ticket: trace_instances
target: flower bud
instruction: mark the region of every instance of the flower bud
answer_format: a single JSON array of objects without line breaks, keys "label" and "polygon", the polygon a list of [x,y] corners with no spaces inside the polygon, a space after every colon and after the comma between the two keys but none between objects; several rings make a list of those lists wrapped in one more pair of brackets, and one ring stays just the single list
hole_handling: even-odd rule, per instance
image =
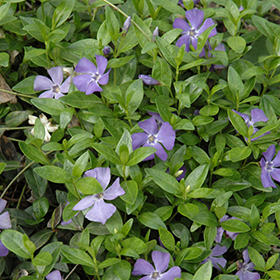
[{"label": "flower bud", "polygon": [[124,33],[125,35],[127,33],[131,25],[131,17],[129,16],[124,23],[122,30]]},{"label": "flower bud", "polygon": [[152,39],[154,43],[155,41],[155,39],[158,35],[159,37],[159,31],[158,27],[156,27],[153,33],[153,39]]},{"label": "flower bud", "polygon": [[140,80],[141,78],[145,84],[148,85],[161,85],[161,83],[155,79],[154,79],[151,77],[147,75],[140,75],[138,76]]},{"label": "flower bud", "polygon": [[106,55],[110,54],[111,50],[112,49],[108,46],[106,46],[103,48],[103,52],[104,56],[108,56]]}]

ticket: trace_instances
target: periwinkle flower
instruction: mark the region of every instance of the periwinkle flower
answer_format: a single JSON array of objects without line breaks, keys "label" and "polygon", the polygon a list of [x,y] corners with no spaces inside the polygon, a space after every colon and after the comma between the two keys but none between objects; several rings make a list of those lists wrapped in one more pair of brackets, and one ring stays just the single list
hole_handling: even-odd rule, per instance
[{"label": "periwinkle flower", "polygon": [[[4,229],[8,229],[12,227],[10,217],[9,212],[5,212],[1,214],[0,215],[0,229]],[[7,255],[9,251],[3,244],[0,239],[0,257],[3,257]],[[6,207],[7,201],[0,198],[0,213],[3,212],[4,208]],[[0,231],[1,233],[1,230]]]},{"label": "periwinkle flower", "polygon": [[109,79],[109,74],[111,69],[106,73],[104,74],[105,71],[107,66],[108,60],[104,57],[99,55],[95,55],[96,59],[97,67],[90,61],[87,59],[83,57],[78,63],[75,69],[75,71],[79,73],[84,73],[81,75],[79,75],[73,78],[73,82],[76,87],[77,87],[79,91],[83,92],[87,95],[89,95],[93,93],[94,92],[100,92],[104,90],[98,84],[105,85],[108,83]]},{"label": "periwinkle flower", "polygon": [[122,30],[122,31],[125,35],[128,31],[131,25],[131,18],[132,17],[128,16],[124,23]]},{"label": "periwinkle flower", "polygon": [[[232,111],[236,113],[243,118],[248,128],[251,126],[253,127],[253,134],[260,130],[255,127],[255,123],[260,122],[267,122],[268,120],[268,119],[262,110],[255,108],[257,109],[252,109],[250,113],[251,117],[251,118],[246,114],[238,112],[232,109]],[[251,141],[254,141],[265,135],[265,134],[269,134],[271,132],[267,132],[260,136],[255,138],[252,138]]]},{"label": "periwinkle flower", "polygon": [[107,189],[109,183],[111,178],[110,169],[109,167],[104,168],[102,167],[98,167],[93,169],[89,170],[84,173],[84,177],[93,177],[99,182],[102,187],[104,191],[101,193],[90,195],[85,197],[74,206],[73,209],[75,211],[81,211],[91,207],[85,216],[88,220],[96,222],[100,222],[103,224],[116,212],[116,208],[113,204],[105,203],[104,200],[112,200],[120,196],[125,194],[125,191],[121,188],[118,177],[111,186]]},{"label": "periwinkle flower", "polygon": [[148,75],[144,75],[142,74],[138,76],[138,78],[143,80],[143,82],[147,85],[161,85],[161,83],[155,79],[154,79]]},{"label": "periwinkle flower", "polygon": [[[131,134],[133,151],[143,145],[143,147],[153,147],[157,149],[156,154],[159,158],[166,162],[167,158],[167,154],[161,145],[161,144],[168,150],[172,150],[174,146],[175,138],[175,132],[172,127],[167,121],[163,123],[159,129],[158,125],[154,117],[152,117],[144,121],[138,123],[139,127],[145,131],[138,133]],[[154,158],[154,153],[148,157],[144,160],[150,160]]]},{"label": "periwinkle flower", "polygon": [[37,91],[41,91],[46,90],[41,95],[40,93],[39,98],[53,98],[58,99],[63,96],[64,96],[64,93],[68,93],[71,81],[71,77],[69,76],[62,84],[63,78],[63,72],[61,67],[57,66],[52,68],[48,70],[47,71],[51,78],[51,79],[41,75],[36,76],[34,83],[34,90]]},{"label": "periwinkle flower", "polygon": [[[51,138],[51,136],[49,132],[53,132],[57,130],[60,127],[57,125],[52,125],[52,124],[43,113],[39,115],[39,118],[45,129],[45,136],[44,141],[49,142]],[[36,125],[35,124],[37,117],[35,116],[29,115],[29,119],[28,123],[32,125]],[[33,136],[34,134],[34,128],[32,128],[31,133]]]},{"label": "periwinkle flower", "polygon": [[[206,19],[203,24],[204,14],[205,13],[201,10],[195,8],[195,9],[190,10],[186,11],[185,15],[189,22],[190,22],[191,26],[184,20],[179,18],[174,19],[173,28],[179,28],[183,30],[182,34],[184,35],[177,41],[176,46],[180,47],[184,44],[186,45],[185,50],[187,53],[190,49],[190,45],[192,45],[196,50],[197,48],[198,37],[206,30],[211,26],[214,25],[214,21],[210,18]],[[217,33],[216,28],[215,28],[210,32],[209,37],[214,37]]]},{"label": "periwinkle flower", "polygon": [[247,249],[242,252],[242,253],[244,261],[243,263],[239,262],[238,263],[238,270],[236,274],[237,275],[238,275],[240,280],[257,280],[261,278],[258,272],[250,272],[255,269],[254,268],[255,266],[253,262],[250,262],[249,254]]},{"label": "periwinkle flower", "polygon": [[261,159],[260,163],[261,169],[262,167],[261,176],[261,180],[264,187],[265,188],[271,187],[276,188],[276,186],[271,177],[275,180],[279,182],[280,182],[280,169],[276,167],[280,167],[280,151],[278,151],[278,152],[274,159],[273,158],[275,154],[275,147],[276,146],[272,145],[267,149],[267,151],[263,153],[264,158]]},{"label": "periwinkle flower", "polygon": [[47,280],[63,280],[63,279],[59,270],[54,270],[53,272],[49,273],[46,277]]},{"label": "periwinkle flower", "polygon": [[218,270],[221,271],[221,267],[223,267],[224,268],[227,262],[228,261],[224,258],[219,256],[221,256],[227,251],[227,247],[225,246],[216,245],[212,250],[211,254],[204,260],[200,263],[205,263],[209,261],[211,261],[212,265]]},{"label": "periwinkle flower", "polygon": [[176,278],[181,278],[181,269],[177,266],[175,266],[170,269],[166,272],[164,273],[168,267],[169,262],[170,258],[170,254],[157,251],[153,251],[152,254],[152,259],[154,263],[155,267],[155,268],[147,261],[143,259],[138,259],[135,264],[132,273],[132,275],[136,276],[141,275],[147,275],[143,277],[138,280],[173,280]]}]

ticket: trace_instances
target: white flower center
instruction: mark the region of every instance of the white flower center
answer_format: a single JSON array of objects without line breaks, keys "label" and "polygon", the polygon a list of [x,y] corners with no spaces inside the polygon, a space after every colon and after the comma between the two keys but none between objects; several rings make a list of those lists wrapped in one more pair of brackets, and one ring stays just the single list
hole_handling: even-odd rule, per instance
[{"label": "white flower center", "polygon": [[100,194],[96,194],[95,196],[97,199],[101,199],[104,195],[103,193],[98,193]]},{"label": "white flower center", "polygon": [[196,29],[194,28],[190,29],[187,33],[188,35],[194,38],[197,38],[198,37],[198,33]]},{"label": "white flower center", "polygon": [[56,84],[55,83],[52,87],[52,91],[55,95],[56,94],[60,92],[60,86]]},{"label": "white flower center", "polygon": [[96,73],[92,73],[92,80],[97,82],[101,77],[101,74],[100,76],[98,72],[94,72]]},{"label": "white flower center", "polygon": [[155,271],[151,274],[151,278],[156,280],[160,280],[161,279],[160,274],[159,272]]},{"label": "white flower center", "polygon": [[156,135],[149,135],[148,140],[150,145],[154,145],[156,141]]},{"label": "white flower center", "polygon": [[253,125],[255,124],[251,121],[250,120],[246,120],[245,123],[249,129],[250,125],[251,126],[255,127]]},{"label": "white flower center", "polygon": [[268,172],[271,172],[273,170],[274,166],[272,161],[266,161],[265,168]]}]

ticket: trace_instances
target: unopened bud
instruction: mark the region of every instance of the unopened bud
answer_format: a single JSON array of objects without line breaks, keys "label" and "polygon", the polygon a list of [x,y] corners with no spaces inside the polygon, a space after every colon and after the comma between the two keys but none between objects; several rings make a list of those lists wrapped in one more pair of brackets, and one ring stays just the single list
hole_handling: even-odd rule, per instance
[{"label": "unopened bud", "polygon": [[159,37],[159,31],[158,27],[156,27],[153,33],[153,42],[155,42],[155,39],[158,35]]},{"label": "unopened bud", "polygon": [[178,170],[174,175],[176,178],[180,176],[184,171],[185,170]]},{"label": "unopened bud", "polygon": [[103,48],[103,52],[104,56],[108,56],[106,55],[110,54],[111,50],[112,49],[108,46],[106,46]]},{"label": "unopened bud", "polygon": [[192,186],[188,185],[185,190],[186,193],[189,193],[191,188],[191,187]]},{"label": "unopened bud", "polygon": [[155,79],[154,79],[151,77],[147,75],[140,75],[138,76],[140,80],[141,78],[145,84],[148,85],[161,85],[161,83]]},{"label": "unopened bud", "polygon": [[131,25],[131,17],[129,16],[124,23],[122,30],[124,33],[125,35],[127,33]]}]

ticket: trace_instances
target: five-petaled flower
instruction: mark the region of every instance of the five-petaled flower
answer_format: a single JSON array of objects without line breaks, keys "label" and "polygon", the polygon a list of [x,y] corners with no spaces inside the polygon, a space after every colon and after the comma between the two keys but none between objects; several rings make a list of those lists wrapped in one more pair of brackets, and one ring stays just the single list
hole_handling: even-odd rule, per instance
[{"label": "five-petaled flower", "polygon": [[[52,124],[43,113],[39,115],[39,118],[45,129],[45,136],[44,141],[49,142],[51,138],[51,136],[49,132],[53,132],[57,130],[59,126],[57,125],[52,125]],[[32,125],[34,125],[36,121],[37,117],[35,116],[29,115],[29,119],[28,123]],[[34,128],[32,128],[31,133],[33,136],[34,134]]]},{"label": "five-petaled flower", "polygon": [[236,274],[237,275],[238,275],[240,280],[257,280],[261,278],[258,272],[250,272],[253,270],[255,266],[253,262],[250,262],[249,254],[247,249],[245,249],[242,253],[244,261],[243,263],[238,261],[238,270]]},{"label": "five-petaled flower", "polygon": [[[214,23],[213,20],[209,18],[204,21],[204,24],[203,22],[204,16],[204,12],[195,8],[196,9],[189,10],[185,12],[186,17],[190,23],[191,27],[190,26],[185,20],[178,18],[175,19],[173,24],[173,28],[178,28],[183,30],[182,34],[184,35],[177,41],[176,46],[181,47],[184,43],[185,45],[185,51],[189,52],[190,48],[190,44],[191,45],[196,49],[197,49],[198,37],[206,30],[211,26],[215,24]],[[215,28],[210,32],[209,37],[214,37],[217,33],[216,28]]]},{"label": "five-petaled flower", "polygon": [[[5,212],[1,214],[0,215],[0,229],[4,229],[8,229],[12,227],[10,217],[9,212]],[[6,256],[7,255],[9,251],[3,244],[0,239],[0,257]],[[6,206],[7,202],[7,201],[0,198],[0,213],[3,211]],[[1,233],[1,230],[0,231]]]},{"label": "five-petaled flower", "polygon": [[104,191],[101,193],[90,195],[85,197],[74,206],[73,209],[75,211],[79,211],[87,209],[91,207],[85,216],[87,219],[96,222],[100,222],[104,224],[115,212],[117,208],[113,204],[105,203],[104,200],[112,200],[120,196],[125,194],[125,192],[121,187],[119,182],[119,178],[116,179],[112,185],[112,186],[106,189],[109,183],[111,178],[110,169],[109,167],[104,168],[102,167],[98,167],[91,170],[89,170],[84,173],[84,177],[93,177],[99,182],[102,187]]},{"label": "five-petaled flower", "polygon": [[46,90],[46,91],[39,95],[39,98],[53,98],[58,99],[63,96],[64,96],[64,93],[68,93],[71,81],[71,77],[69,76],[62,84],[63,78],[63,72],[61,67],[57,66],[47,70],[51,78],[51,81],[49,78],[40,75],[36,76],[34,83],[34,89],[35,91],[39,91]]},{"label": "five-petaled flower", "polygon": [[[146,132],[135,133],[131,135],[132,141],[133,151],[143,145],[143,147],[153,147],[157,149],[156,154],[159,158],[166,162],[167,158],[167,154],[161,145],[162,144],[168,150],[172,150],[174,146],[175,138],[175,132],[172,127],[167,121],[163,123],[159,129],[158,125],[154,117],[152,117],[144,121],[138,123],[139,127],[143,129]],[[144,160],[150,160],[154,158],[154,153],[148,157]]]},{"label": "five-petaled flower", "polygon": [[157,251],[153,251],[152,254],[152,259],[154,263],[155,267],[155,268],[147,261],[143,259],[138,259],[135,264],[132,273],[132,275],[136,276],[139,275],[147,275],[139,279],[140,280],[173,280],[176,278],[180,278],[181,276],[181,271],[179,267],[175,266],[168,270],[167,272],[163,273],[168,267],[168,266],[170,259],[170,254]]},{"label": "five-petaled flower", "polygon": [[[232,111],[236,113],[243,118],[248,128],[251,126],[253,127],[253,134],[254,134],[260,129],[257,129],[254,125],[255,123],[260,122],[266,122],[269,120],[261,109],[255,108],[257,109],[252,109],[250,115],[251,113],[251,118],[246,114],[238,112],[232,109]],[[251,139],[251,141],[254,141],[263,136],[266,134],[268,134],[271,132],[267,132],[262,135]]]},{"label": "five-petaled flower", "polygon": [[104,90],[98,84],[105,85],[108,83],[110,70],[106,73],[104,74],[105,71],[107,66],[108,60],[104,57],[99,55],[95,55],[96,59],[97,67],[90,61],[88,59],[84,58],[80,59],[75,69],[75,71],[79,73],[84,73],[81,75],[79,75],[73,78],[73,82],[76,87],[77,87],[79,91],[83,92],[87,95],[89,95],[93,93],[94,92],[100,92]]},{"label": "five-petaled flower", "polygon": [[211,261],[212,265],[218,270],[221,271],[221,267],[224,268],[227,262],[228,261],[224,258],[219,256],[221,256],[227,251],[227,247],[225,246],[216,245],[212,250],[211,254],[204,260],[200,263],[205,263],[209,261]]},{"label": "five-petaled flower", "polygon": [[280,151],[278,151],[278,152],[274,159],[272,158],[275,154],[275,147],[276,146],[272,145],[267,149],[267,151],[263,153],[264,158],[261,159],[260,164],[260,165],[262,169],[261,176],[261,180],[264,187],[265,188],[271,187],[276,188],[276,186],[271,177],[275,180],[279,182],[280,182],[280,169],[276,167],[280,167]]}]

